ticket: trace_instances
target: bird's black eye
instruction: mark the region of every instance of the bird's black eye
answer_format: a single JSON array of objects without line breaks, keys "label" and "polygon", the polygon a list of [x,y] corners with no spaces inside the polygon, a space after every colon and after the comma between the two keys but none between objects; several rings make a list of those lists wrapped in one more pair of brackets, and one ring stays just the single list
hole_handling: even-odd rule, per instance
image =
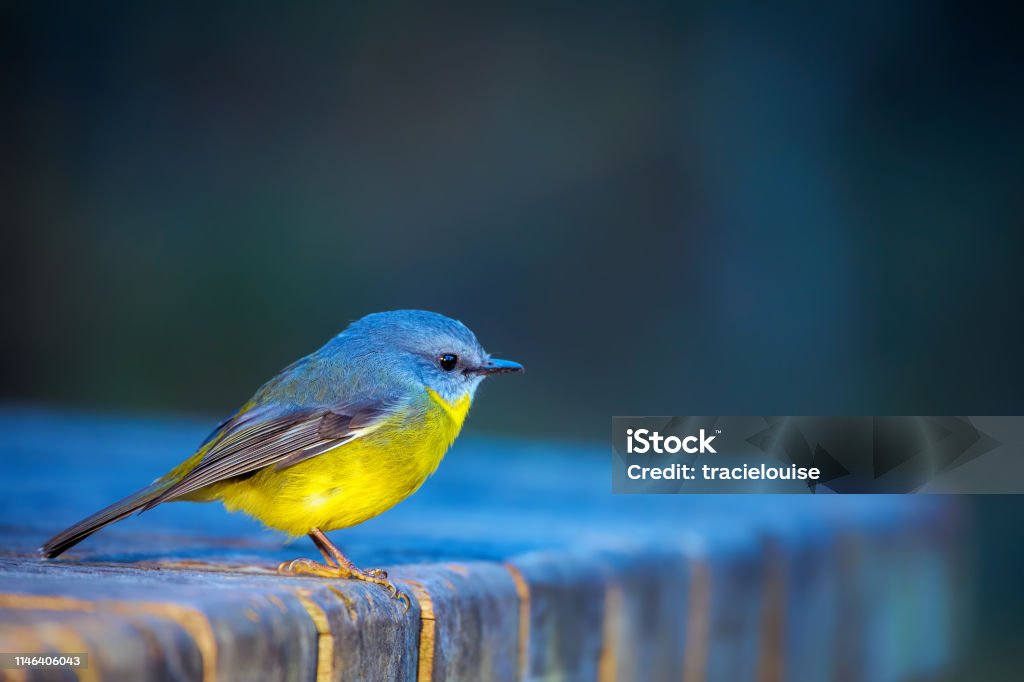
[{"label": "bird's black eye", "polygon": [[440,366],[445,372],[451,371],[455,368],[458,362],[458,355],[447,353],[440,356],[439,361]]}]

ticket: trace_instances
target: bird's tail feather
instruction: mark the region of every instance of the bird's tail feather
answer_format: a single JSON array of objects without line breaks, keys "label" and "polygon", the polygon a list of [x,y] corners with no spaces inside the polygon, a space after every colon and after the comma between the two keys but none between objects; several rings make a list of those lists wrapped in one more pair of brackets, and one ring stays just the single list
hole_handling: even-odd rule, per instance
[{"label": "bird's tail feather", "polygon": [[39,550],[44,558],[53,558],[61,554],[99,530],[140,510],[166,490],[170,482],[161,480],[101,510],[61,532],[49,540]]}]

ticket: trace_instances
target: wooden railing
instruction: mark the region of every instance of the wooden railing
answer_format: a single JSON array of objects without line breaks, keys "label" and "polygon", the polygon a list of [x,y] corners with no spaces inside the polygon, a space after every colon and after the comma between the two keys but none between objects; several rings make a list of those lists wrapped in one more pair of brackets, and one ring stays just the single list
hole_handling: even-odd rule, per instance
[{"label": "wooden railing", "polygon": [[[23,409],[0,411],[0,458],[8,475],[1,502],[4,550],[0,563],[0,652],[88,653],[89,668],[75,671],[79,680],[707,680],[890,681],[940,679],[957,656],[959,598],[963,567],[958,557],[959,511],[953,498],[863,496],[613,496],[610,492],[610,453],[607,447],[463,437],[428,484],[414,498],[365,525],[331,535],[359,566],[384,566],[413,600],[409,610],[375,586],[343,581],[277,576],[272,568],[287,558],[317,555],[307,539],[285,546],[280,538],[214,505],[169,504],[105,530],[53,563],[38,560],[33,549],[54,531],[163,473],[203,438],[205,425],[183,420],[130,420]],[[3,670],[9,679],[75,679],[67,671]]]}]

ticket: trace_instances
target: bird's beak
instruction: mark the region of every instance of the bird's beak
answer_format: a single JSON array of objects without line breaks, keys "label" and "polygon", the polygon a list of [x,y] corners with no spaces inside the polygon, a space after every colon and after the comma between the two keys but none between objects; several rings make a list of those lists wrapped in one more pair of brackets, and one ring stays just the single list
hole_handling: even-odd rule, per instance
[{"label": "bird's beak", "polygon": [[486,376],[496,374],[523,372],[525,371],[522,365],[513,361],[491,358],[484,364],[471,370],[474,373]]}]

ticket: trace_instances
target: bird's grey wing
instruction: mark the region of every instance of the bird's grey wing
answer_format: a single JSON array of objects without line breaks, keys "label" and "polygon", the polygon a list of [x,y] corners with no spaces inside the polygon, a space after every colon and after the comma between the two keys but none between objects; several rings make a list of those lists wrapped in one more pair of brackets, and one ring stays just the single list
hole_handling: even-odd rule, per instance
[{"label": "bird's grey wing", "polygon": [[351,402],[329,408],[299,409],[280,414],[263,413],[259,408],[239,415],[226,424],[200,463],[164,492],[145,506],[143,510],[188,494],[208,485],[257,471],[270,466],[280,469],[294,465],[358,438],[372,431],[400,408],[402,402],[396,399],[374,399]]}]

